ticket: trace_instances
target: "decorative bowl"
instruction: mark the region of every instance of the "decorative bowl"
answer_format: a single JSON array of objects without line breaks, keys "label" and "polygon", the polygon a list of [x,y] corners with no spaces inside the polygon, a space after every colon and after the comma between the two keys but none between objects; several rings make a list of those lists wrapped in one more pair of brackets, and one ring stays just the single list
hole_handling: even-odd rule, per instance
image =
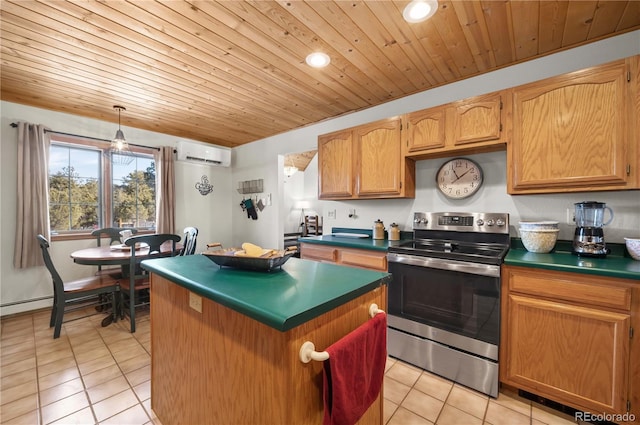
[{"label": "decorative bowl", "polygon": [[549,229],[551,230],[559,228],[559,221],[520,221],[519,223],[521,229],[529,229],[533,230],[540,229]]},{"label": "decorative bowl", "polygon": [[559,230],[557,229],[525,229],[521,228],[519,229],[522,242],[524,246],[528,251],[536,253],[549,253],[555,246]]},{"label": "decorative bowl", "polygon": [[640,238],[630,238],[624,237],[627,250],[632,258],[636,260],[640,261]]},{"label": "decorative bowl", "polygon": [[239,252],[244,253],[240,248],[222,249],[211,251],[206,251],[202,253],[215,263],[221,267],[229,267],[239,269],[255,271],[270,272],[276,270],[280,270],[283,264],[296,253],[295,247],[291,247],[287,250],[283,250],[277,251],[272,255],[268,257],[250,257],[242,255],[235,255]]}]

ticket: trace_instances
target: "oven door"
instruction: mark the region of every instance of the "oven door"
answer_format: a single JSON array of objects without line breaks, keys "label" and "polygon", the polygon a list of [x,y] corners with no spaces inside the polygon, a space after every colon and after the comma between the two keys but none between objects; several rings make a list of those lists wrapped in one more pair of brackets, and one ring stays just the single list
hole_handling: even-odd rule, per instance
[{"label": "oven door", "polygon": [[[458,345],[455,340],[481,341],[494,348],[496,360],[499,339],[500,313],[500,266],[462,262],[401,254],[388,253],[389,272],[394,276],[388,288],[388,314],[405,320],[396,320],[403,331],[416,334],[452,346]],[[477,350],[463,346],[458,348],[472,352]],[[393,326],[393,318],[389,317],[390,326]]]}]

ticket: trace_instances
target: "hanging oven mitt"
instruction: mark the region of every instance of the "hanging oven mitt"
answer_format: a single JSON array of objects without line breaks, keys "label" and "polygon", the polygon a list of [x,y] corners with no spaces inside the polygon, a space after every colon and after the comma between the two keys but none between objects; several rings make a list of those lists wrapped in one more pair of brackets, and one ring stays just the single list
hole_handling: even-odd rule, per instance
[{"label": "hanging oven mitt", "polygon": [[258,218],[256,208],[254,207],[253,202],[251,199],[247,199],[244,201],[244,205],[246,209],[248,218],[255,220],[259,219]]}]

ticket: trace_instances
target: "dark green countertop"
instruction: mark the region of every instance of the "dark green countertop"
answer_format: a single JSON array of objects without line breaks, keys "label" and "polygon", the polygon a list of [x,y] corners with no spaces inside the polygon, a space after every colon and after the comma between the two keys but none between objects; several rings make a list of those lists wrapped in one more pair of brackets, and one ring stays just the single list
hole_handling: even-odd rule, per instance
[{"label": "dark green countertop", "polygon": [[413,232],[401,232],[401,241],[389,241],[387,233],[385,231],[385,239],[381,240],[376,240],[372,239],[373,230],[363,229],[339,228],[333,228],[331,233],[357,233],[367,235],[367,238],[336,237],[331,234],[327,234],[319,236],[310,236],[299,238],[298,241],[302,243],[306,243],[328,245],[343,247],[347,248],[364,249],[382,251],[386,251],[388,247],[413,239]]},{"label": "dark green countertop", "polygon": [[614,244],[607,245],[613,251],[604,258],[583,257],[572,254],[570,241],[558,241],[556,247],[551,253],[541,254],[528,252],[522,245],[518,238],[514,238],[510,249],[504,261],[508,265],[538,268],[552,270],[605,276],[607,277],[640,280],[640,262],[633,259],[624,254],[624,245],[621,247]]},{"label": "dark green countertop", "polygon": [[246,271],[230,268],[221,268],[203,255],[186,256],[146,260],[142,262],[143,268],[166,278],[191,291],[243,314],[271,327],[284,332],[311,320],[390,281],[391,274],[294,258],[289,259],[280,270],[265,272]]}]

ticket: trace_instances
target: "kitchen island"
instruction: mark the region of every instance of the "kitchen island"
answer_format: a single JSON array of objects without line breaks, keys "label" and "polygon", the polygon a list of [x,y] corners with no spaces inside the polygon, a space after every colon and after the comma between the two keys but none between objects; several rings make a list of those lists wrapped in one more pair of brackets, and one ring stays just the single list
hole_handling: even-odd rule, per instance
[{"label": "kitchen island", "polygon": [[[321,362],[301,363],[299,349],[305,341],[312,341],[320,352],[368,320],[370,304],[375,303],[382,309],[386,309],[386,285],[391,278],[389,274],[292,258],[278,270],[268,273],[221,268],[202,255],[146,260],[142,267],[152,272],[151,287],[151,407],[164,424],[321,424],[323,414]],[[361,419],[360,424],[382,424],[382,393]]]}]

